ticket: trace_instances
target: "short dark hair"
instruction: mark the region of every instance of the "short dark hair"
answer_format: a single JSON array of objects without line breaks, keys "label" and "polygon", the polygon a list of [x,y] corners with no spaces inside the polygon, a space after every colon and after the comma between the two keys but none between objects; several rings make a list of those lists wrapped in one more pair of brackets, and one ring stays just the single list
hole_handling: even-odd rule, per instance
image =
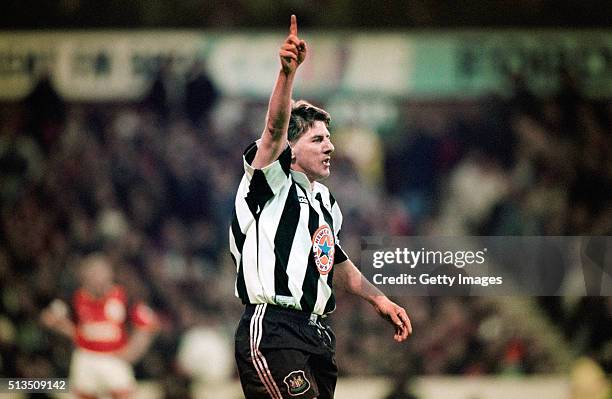
[{"label": "short dark hair", "polygon": [[328,112],[320,108],[315,106],[304,100],[300,100],[292,102],[292,107],[288,130],[288,138],[289,142],[293,143],[301,137],[303,133],[313,126],[316,121],[323,121],[328,127],[331,120],[331,118]]}]

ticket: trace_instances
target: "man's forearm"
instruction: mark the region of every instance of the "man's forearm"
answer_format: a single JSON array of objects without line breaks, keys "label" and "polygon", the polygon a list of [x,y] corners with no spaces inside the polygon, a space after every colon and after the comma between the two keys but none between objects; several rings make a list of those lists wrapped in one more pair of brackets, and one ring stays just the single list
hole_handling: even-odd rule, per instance
[{"label": "man's forearm", "polygon": [[284,149],[287,143],[288,128],[291,112],[291,101],[294,77],[298,66],[303,62],[306,55],[306,43],[297,37],[297,21],[295,15],[292,15],[291,20],[290,32],[285,41],[279,49],[281,67],[269,102],[265,125],[255,157],[250,165],[254,168],[259,169],[268,165],[278,157]]},{"label": "man's forearm", "polygon": [[279,73],[271,96],[269,102],[266,125],[266,130],[265,134],[270,134],[275,141],[281,141],[285,143],[291,110],[291,100],[294,76],[296,72],[286,73],[281,69]]},{"label": "man's forearm", "polygon": [[76,335],[76,327],[72,321],[67,320],[59,322],[54,329],[59,333],[72,340],[74,340]]},{"label": "man's forearm", "polygon": [[42,324],[51,330],[72,340],[75,338],[76,332],[76,327],[73,321],[63,314],[59,304],[63,304],[63,302],[58,300],[54,301],[57,305],[49,307],[42,311],[40,318]]},{"label": "man's forearm", "polygon": [[336,270],[334,272],[334,286],[346,291],[351,294],[356,295],[366,300],[372,304],[375,304],[376,300],[386,296],[381,291],[368,281],[350,260],[347,260],[335,266]]},{"label": "man's forearm", "polygon": [[119,356],[130,363],[134,363],[138,361],[146,352],[150,346],[155,336],[155,332],[148,330],[138,329],[133,332],[127,344],[119,354]]}]

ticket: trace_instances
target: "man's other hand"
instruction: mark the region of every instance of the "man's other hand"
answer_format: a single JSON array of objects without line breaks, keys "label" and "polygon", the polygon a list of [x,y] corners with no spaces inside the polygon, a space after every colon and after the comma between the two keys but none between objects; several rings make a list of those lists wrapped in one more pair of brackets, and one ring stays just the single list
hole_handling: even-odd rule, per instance
[{"label": "man's other hand", "polygon": [[395,329],[394,339],[398,342],[401,342],[407,339],[412,332],[412,328],[410,320],[404,308],[403,308],[390,300],[385,296],[379,296],[375,302],[374,306],[379,314],[393,325]]}]

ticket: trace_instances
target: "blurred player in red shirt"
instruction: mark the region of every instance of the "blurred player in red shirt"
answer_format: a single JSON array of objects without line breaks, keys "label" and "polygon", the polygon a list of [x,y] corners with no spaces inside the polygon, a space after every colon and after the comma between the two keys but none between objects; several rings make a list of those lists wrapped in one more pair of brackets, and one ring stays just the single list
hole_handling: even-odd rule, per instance
[{"label": "blurred player in red shirt", "polygon": [[[158,324],[156,316],[150,308],[143,303],[130,304],[125,290],[114,282],[112,266],[107,258],[101,254],[93,254],[83,259],[80,268],[81,287],[75,292],[72,302],[73,318],[69,318],[67,305],[58,299],[54,301],[41,313],[41,320],[45,326],[70,338],[75,342],[76,348],[72,357],[70,369],[70,382],[73,393],[82,399],[91,399],[110,394],[113,399],[128,398],[133,393],[136,387],[132,366],[146,351],[153,340]],[[134,328],[130,335],[128,331],[128,318]]]}]

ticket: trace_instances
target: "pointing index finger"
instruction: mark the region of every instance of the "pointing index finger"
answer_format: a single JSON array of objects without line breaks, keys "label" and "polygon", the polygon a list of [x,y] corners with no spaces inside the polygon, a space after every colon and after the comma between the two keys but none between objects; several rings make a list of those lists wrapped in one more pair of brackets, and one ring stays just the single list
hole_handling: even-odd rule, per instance
[{"label": "pointing index finger", "polygon": [[296,35],[298,34],[297,27],[297,19],[295,15],[293,13],[291,16],[290,32],[288,32],[292,35],[298,36]]}]

